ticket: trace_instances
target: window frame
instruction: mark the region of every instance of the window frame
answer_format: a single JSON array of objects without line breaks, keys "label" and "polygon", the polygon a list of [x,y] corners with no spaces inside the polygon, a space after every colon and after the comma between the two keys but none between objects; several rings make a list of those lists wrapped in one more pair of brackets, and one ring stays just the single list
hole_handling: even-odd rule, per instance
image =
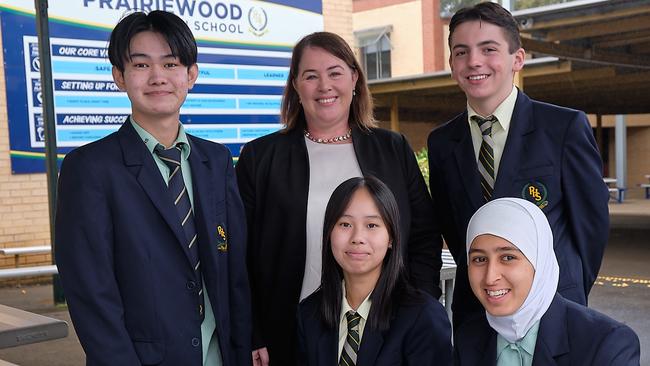
[{"label": "window frame", "polygon": [[[366,79],[371,80],[390,78],[392,75],[392,44],[390,40],[390,34],[392,31],[392,25],[377,27],[353,32],[357,41],[360,57],[361,64],[366,74]],[[374,73],[370,74],[368,64],[368,55],[374,53],[375,57]],[[368,49],[374,45],[375,51],[368,52]],[[388,70],[383,66],[388,64]]]}]

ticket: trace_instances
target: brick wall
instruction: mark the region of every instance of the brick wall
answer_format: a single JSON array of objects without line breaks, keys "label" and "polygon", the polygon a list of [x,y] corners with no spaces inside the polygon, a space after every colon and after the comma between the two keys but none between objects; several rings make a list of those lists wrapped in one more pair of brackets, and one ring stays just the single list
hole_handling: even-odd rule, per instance
[{"label": "brick wall", "polygon": [[[390,69],[392,77],[421,74],[423,70],[423,45],[422,2],[418,0],[389,5],[368,10],[355,12],[353,16],[354,31],[360,31],[380,27],[391,26],[392,30],[389,35],[391,48],[390,63]],[[357,41],[355,46],[359,46]]]},{"label": "brick wall", "polygon": [[[28,174],[12,175],[10,157],[8,124],[6,102],[6,89],[4,68],[0,66],[0,247],[8,247],[50,244],[46,178],[44,174]],[[49,264],[51,260],[49,255],[21,255],[20,260],[21,265]],[[0,256],[0,267],[14,267],[14,256],[6,257]],[[3,55],[0,51],[0,65],[4,64]]]},{"label": "brick wall", "polygon": [[325,31],[336,33],[346,40],[347,43],[352,47],[354,47],[354,42],[352,22],[352,0],[323,0],[323,6],[324,28]]}]

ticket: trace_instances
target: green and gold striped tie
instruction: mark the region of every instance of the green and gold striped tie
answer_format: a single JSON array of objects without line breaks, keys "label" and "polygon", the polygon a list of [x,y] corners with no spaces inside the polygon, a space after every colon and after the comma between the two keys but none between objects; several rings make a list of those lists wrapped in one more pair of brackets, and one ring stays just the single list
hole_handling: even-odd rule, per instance
[{"label": "green and gold striped tie", "polygon": [[360,344],[359,323],[360,325],[361,316],[357,313],[351,310],[345,314],[347,321],[348,332],[338,365],[341,366],[355,366],[357,361],[357,356]]},{"label": "green and gold striped tie", "polygon": [[182,143],[178,143],[177,145],[169,149],[165,149],[162,144],[157,145],[154,151],[158,156],[169,168],[168,189],[178,214],[186,239],[185,245],[189,254],[190,259],[196,275],[196,280],[193,287],[199,296],[198,311],[202,317],[204,314],[204,304],[200,257],[197,240],[197,233],[194,220],[192,208],[187,189],[185,185],[181,168],[181,162]]},{"label": "green and gold striped tie", "polygon": [[494,188],[496,176],[494,166],[494,148],[495,144],[492,135],[492,129],[497,120],[496,116],[490,116],[487,118],[483,118],[475,115],[471,117],[472,121],[478,124],[482,135],[482,142],[480,146],[478,161],[479,161],[478,168],[480,174],[482,191],[484,199],[486,202],[491,199]]}]

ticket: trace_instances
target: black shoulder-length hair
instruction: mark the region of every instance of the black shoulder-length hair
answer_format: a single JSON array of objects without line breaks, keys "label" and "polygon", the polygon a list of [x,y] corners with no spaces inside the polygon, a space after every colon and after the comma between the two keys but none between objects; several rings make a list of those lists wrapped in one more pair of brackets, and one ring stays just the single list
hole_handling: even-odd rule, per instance
[{"label": "black shoulder-length hair", "polygon": [[372,329],[385,330],[389,328],[393,308],[398,302],[400,295],[405,291],[411,292],[407,283],[400,240],[399,217],[398,205],[394,196],[389,188],[378,179],[372,176],[351,178],[340,184],[332,194],[325,211],[323,235],[322,266],[321,288],[322,294],[321,313],[323,320],[330,328],[337,329],[339,325],[342,302],[342,288],[343,272],[341,267],[335,259],[331,247],[331,234],[336,224],[349,205],[353,194],[360,189],[366,189],[376,204],[384,224],[387,229],[392,246],[387,252],[382,265],[382,269],[376,285],[370,297],[372,304],[367,325]]}]

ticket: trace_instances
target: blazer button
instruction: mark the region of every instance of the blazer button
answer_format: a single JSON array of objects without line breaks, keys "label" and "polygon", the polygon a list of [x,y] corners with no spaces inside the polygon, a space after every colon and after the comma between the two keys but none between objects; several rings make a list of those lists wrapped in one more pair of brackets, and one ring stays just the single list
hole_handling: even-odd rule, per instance
[{"label": "blazer button", "polygon": [[199,338],[195,338],[197,337],[193,338],[192,337],[191,343],[192,341],[192,346],[197,347],[200,345],[200,341]]},{"label": "blazer button", "polygon": [[203,315],[203,305],[199,304],[199,315]]},{"label": "blazer button", "polygon": [[196,282],[192,281],[188,281],[186,284],[186,288],[191,291],[195,289],[196,287]]}]

